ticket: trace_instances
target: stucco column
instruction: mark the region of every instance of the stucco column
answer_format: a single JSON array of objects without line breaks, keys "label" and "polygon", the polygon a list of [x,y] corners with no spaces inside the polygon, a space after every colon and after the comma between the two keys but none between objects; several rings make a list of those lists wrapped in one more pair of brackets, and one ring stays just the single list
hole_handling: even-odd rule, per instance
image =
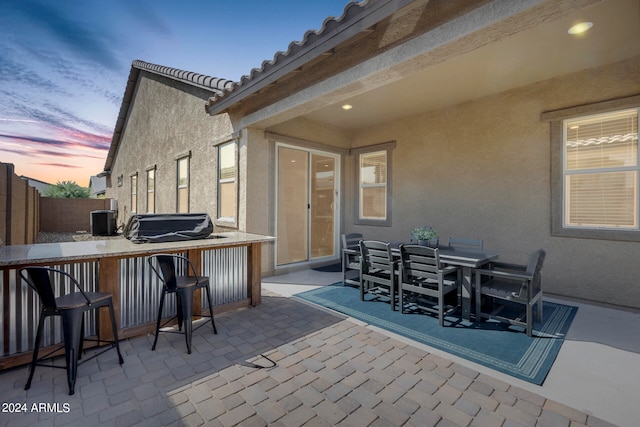
[{"label": "stucco column", "polygon": [[[270,142],[265,138],[263,130],[245,128],[241,130],[238,146],[239,152],[239,202],[238,217],[239,230],[264,235],[274,235],[274,179],[275,173],[274,154],[270,149]],[[273,265],[273,243],[262,244],[262,271],[267,272],[271,270]]]}]

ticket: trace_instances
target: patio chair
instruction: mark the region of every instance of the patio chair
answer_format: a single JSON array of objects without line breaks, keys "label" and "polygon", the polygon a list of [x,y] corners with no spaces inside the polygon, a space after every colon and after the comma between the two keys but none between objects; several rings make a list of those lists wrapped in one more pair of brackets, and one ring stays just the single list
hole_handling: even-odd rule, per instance
[{"label": "patio chair", "polygon": [[342,234],[342,265],[343,285],[347,285],[360,286],[360,279],[359,275],[360,267],[360,251],[359,242],[363,239],[363,235],[360,233],[352,233],[348,234]]},{"label": "patio chair", "polygon": [[398,273],[391,249],[391,244],[379,241],[367,240],[361,240],[359,244],[361,253],[360,272],[360,286],[361,300],[363,300],[366,293],[389,299],[392,311],[396,309],[396,291],[397,277]]},{"label": "patio chair", "polygon": [[[539,321],[543,321],[543,299],[541,272],[546,253],[545,249],[539,249],[530,255],[527,265],[519,265],[495,262],[491,270],[480,269],[476,271],[476,317],[479,322],[483,318],[494,319],[526,327],[527,336],[532,336],[533,324],[533,308],[537,303],[537,316]],[[494,301],[498,300],[503,301],[503,305],[499,305],[490,313],[482,313],[482,297],[488,297]],[[524,314],[513,316],[501,315],[511,305],[524,306]],[[483,277],[489,278],[483,281]]]},{"label": "patio chair", "polygon": [[[74,395],[79,360],[83,351],[84,341],[98,342],[98,346],[103,343],[110,344],[109,347],[101,349],[82,362],[86,362],[115,347],[118,355],[118,359],[120,366],[124,362],[120,351],[112,298],[110,293],[84,291],[82,287],[74,277],[61,270],[45,267],[26,267],[19,270],[19,275],[39,296],[41,308],[28,380],[24,388],[29,391],[36,366],[45,366],[66,369],[69,391],[69,395]],[[62,326],[65,354],[65,366],[41,363],[50,358],[55,353],[62,347],[58,346],[40,359],[38,354],[45,329],[45,319],[51,316],[60,316],[62,320]],[[114,341],[100,340],[98,326],[96,330],[98,334],[97,339],[90,339],[85,337],[84,318],[86,312],[95,310],[94,317],[97,325],[99,308],[108,307]],[[72,289],[78,290],[56,297],[52,279],[59,279],[61,283],[65,280],[69,280]]]},{"label": "patio chair", "polygon": [[457,277],[458,267],[450,266],[443,266],[440,261],[439,249],[416,245],[400,245],[401,263],[401,278],[398,289],[401,312],[405,312],[405,298],[406,293],[410,294],[413,303],[422,310],[437,314],[440,326],[444,326],[444,315],[453,311],[458,307],[452,306],[445,307],[445,295],[457,292],[460,286]]},{"label": "patio chair", "polygon": [[[199,315],[199,317],[210,317],[214,334],[218,334],[214,321],[213,306],[208,277],[198,276],[192,262],[186,257],[174,254],[156,254],[148,257],[149,265],[162,284],[162,291],[158,311],[155,337],[152,350],[155,350],[158,338],[160,332],[181,333],[184,321],[184,332],[188,353],[191,354],[191,347],[193,327],[193,302],[194,292],[198,289],[205,289],[210,315]],[[161,325],[162,315],[166,294],[176,294],[177,314],[167,320]],[[160,329],[177,318],[178,324],[178,331]],[[187,274],[179,274],[183,270]],[[202,323],[196,329],[207,323]],[[184,268],[179,270],[179,266]]]},{"label": "patio chair", "polygon": [[474,239],[455,237],[449,237],[448,242],[448,246],[463,248],[475,249],[482,250],[483,248],[483,240],[479,239]]}]

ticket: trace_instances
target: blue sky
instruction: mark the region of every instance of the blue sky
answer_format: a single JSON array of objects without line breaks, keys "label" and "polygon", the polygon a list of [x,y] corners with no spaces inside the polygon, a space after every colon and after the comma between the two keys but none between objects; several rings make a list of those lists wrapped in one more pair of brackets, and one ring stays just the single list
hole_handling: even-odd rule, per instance
[{"label": "blue sky", "polygon": [[49,182],[74,181],[83,186],[88,186],[89,177],[102,171],[132,61],[138,59],[149,62],[236,81],[279,51],[286,51],[291,42],[301,40],[306,31],[320,29],[327,16],[341,16],[348,0],[250,0],[246,1],[222,0],[0,0],[0,162],[13,163],[17,174]]}]

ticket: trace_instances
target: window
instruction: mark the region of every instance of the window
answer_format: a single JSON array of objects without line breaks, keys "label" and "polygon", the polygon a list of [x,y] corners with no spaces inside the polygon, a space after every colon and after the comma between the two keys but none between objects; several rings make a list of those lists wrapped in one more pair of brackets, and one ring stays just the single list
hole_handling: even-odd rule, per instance
[{"label": "window", "polygon": [[155,213],[155,168],[147,170],[147,213]]},{"label": "window", "polygon": [[638,109],[628,109],[614,112],[564,120],[564,227],[638,230]]},{"label": "window", "polygon": [[638,157],[638,115],[640,111],[640,95],[633,96],[541,113],[541,119],[550,122],[551,152],[551,232],[553,236],[623,241],[640,241],[639,203],[640,185],[640,163]]},{"label": "window", "polygon": [[236,194],[237,188],[237,145],[235,141],[218,146],[218,219],[226,221],[230,221],[235,223],[236,214],[237,198]]},{"label": "window", "polygon": [[177,213],[185,213],[189,212],[189,157],[183,157],[177,160]]},{"label": "window", "polygon": [[131,175],[131,213],[133,213],[137,212],[137,173],[133,175]]},{"label": "window", "polygon": [[388,143],[372,147],[354,150],[357,161],[358,184],[357,193],[357,215],[356,224],[391,226],[390,187],[390,165],[391,149],[395,147],[395,143]]}]

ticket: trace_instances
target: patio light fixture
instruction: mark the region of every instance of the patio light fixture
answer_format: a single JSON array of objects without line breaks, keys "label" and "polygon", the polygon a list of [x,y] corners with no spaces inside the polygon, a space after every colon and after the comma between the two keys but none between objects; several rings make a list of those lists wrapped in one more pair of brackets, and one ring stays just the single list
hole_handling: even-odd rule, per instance
[{"label": "patio light fixture", "polygon": [[345,104],[340,107],[344,110],[349,110],[353,108],[353,106],[349,104]]},{"label": "patio light fixture", "polygon": [[585,33],[587,31],[593,27],[593,23],[588,21],[584,21],[586,22],[581,22],[576,24],[569,28],[568,33],[568,34],[573,35],[577,35]]}]

